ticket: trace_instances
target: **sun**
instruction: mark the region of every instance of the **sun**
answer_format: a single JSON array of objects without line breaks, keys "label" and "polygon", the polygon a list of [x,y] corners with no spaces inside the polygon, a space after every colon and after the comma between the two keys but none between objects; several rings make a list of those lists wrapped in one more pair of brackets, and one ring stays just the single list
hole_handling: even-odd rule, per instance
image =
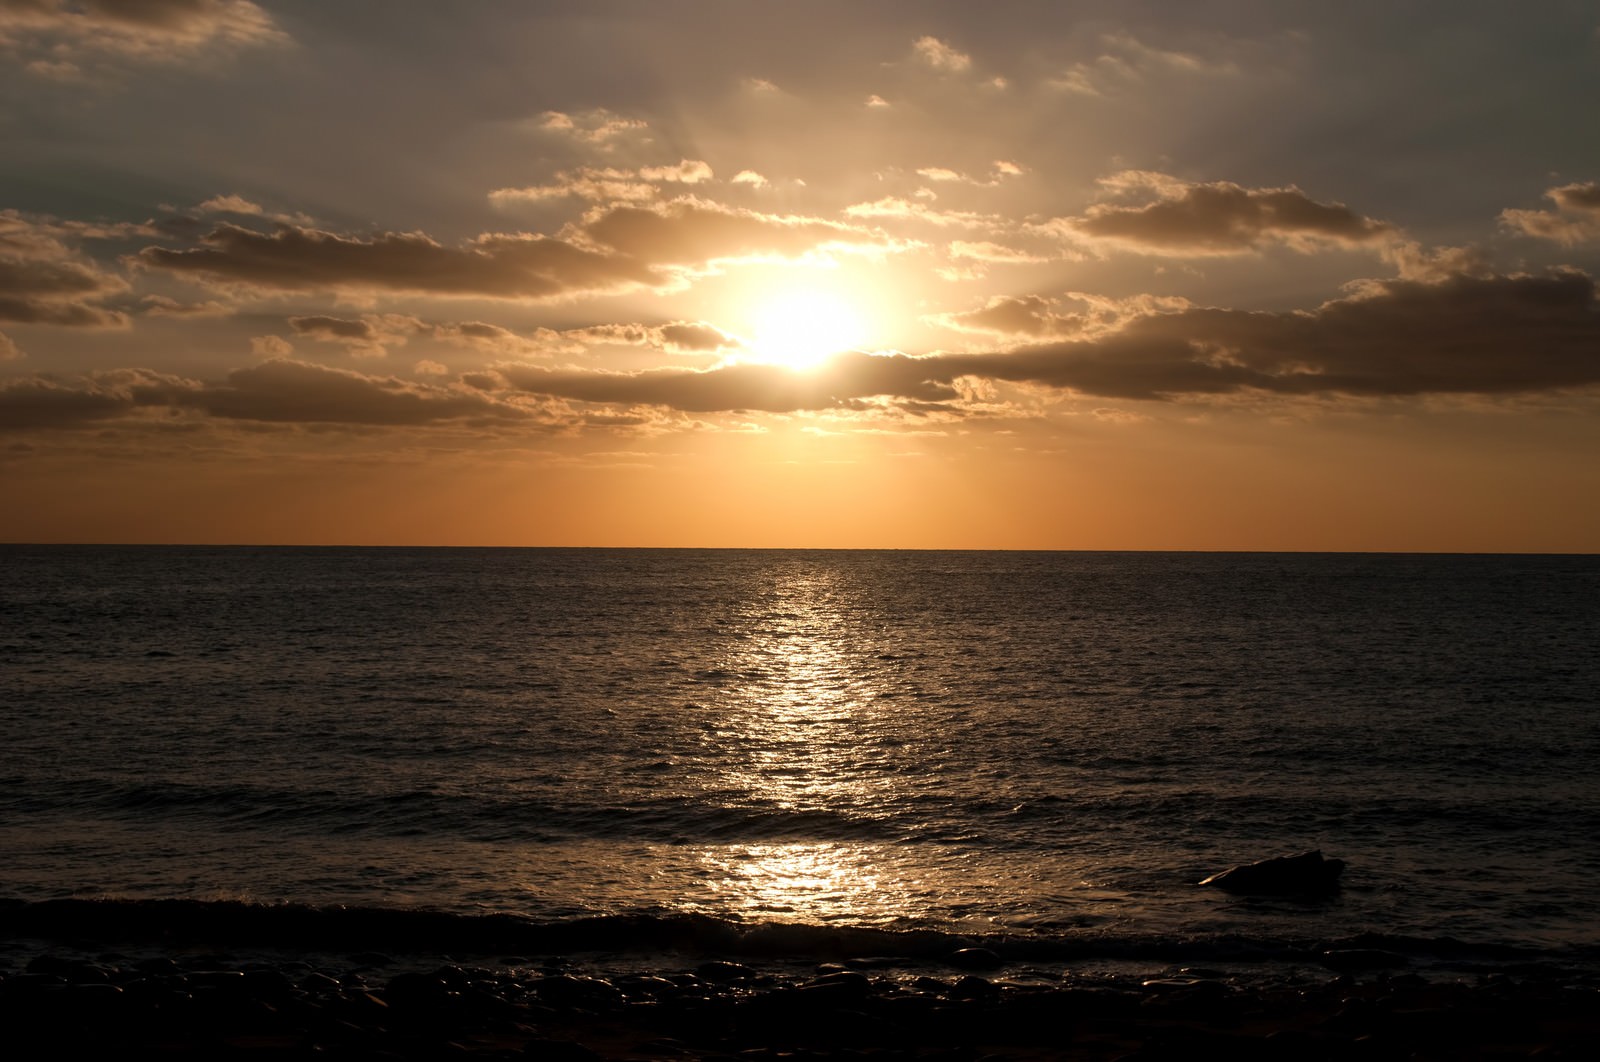
[{"label": "sun", "polygon": [[812,369],[838,353],[859,347],[868,335],[865,319],[848,298],[835,292],[809,289],[793,289],[758,300],[751,315],[752,329],[747,344],[761,359],[800,371]]}]

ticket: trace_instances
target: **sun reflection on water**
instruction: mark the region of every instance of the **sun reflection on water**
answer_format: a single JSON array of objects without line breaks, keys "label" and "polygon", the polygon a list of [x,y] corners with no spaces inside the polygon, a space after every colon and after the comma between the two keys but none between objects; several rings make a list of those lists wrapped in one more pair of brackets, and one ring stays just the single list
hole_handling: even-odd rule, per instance
[{"label": "sun reflection on water", "polygon": [[771,825],[783,837],[771,843],[706,845],[699,852],[706,880],[720,907],[744,917],[815,922],[880,922],[911,913],[913,884],[894,875],[884,855],[884,812],[897,798],[893,756],[900,745],[874,686],[873,638],[860,627],[861,610],[853,606],[850,589],[833,573],[812,568],[775,573],[767,593],[750,602],[739,639],[730,649],[725,668],[743,680],[730,691],[714,739],[734,744],[718,787],[752,811],[771,812]]},{"label": "sun reflection on water", "polygon": [[775,920],[874,922],[895,918],[905,913],[880,887],[880,869],[870,850],[861,846],[826,843],[788,843],[728,847],[706,850],[702,856],[720,907],[733,914],[761,921]]}]

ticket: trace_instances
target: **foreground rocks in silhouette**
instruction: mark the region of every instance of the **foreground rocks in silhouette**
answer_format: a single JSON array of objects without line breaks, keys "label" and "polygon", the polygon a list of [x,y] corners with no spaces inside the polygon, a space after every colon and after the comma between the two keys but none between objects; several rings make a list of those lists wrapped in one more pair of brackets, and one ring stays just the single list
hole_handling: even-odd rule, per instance
[{"label": "foreground rocks in silhouette", "polygon": [[0,1045],[8,1062],[51,1062],[63,1058],[270,1062],[473,1062],[684,1062],[975,1062],[984,1058],[1029,1062],[1228,1058],[1240,1062],[1292,1059],[1556,1060],[1592,1058],[1600,1027],[1594,976],[1488,976],[1473,984],[1385,974],[1368,979],[1237,981],[1219,972],[1173,967],[1153,977],[1120,979],[1062,969],[1017,968],[1004,978],[950,974],[930,963],[758,967],[727,963],[610,970],[559,960],[508,959],[487,967],[397,968],[390,958],[204,955],[38,954],[26,959],[12,949],[0,952]]},{"label": "foreground rocks in silhouette", "polygon": [[1232,893],[1258,895],[1325,894],[1336,892],[1339,887],[1339,877],[1346,864],[1341,860],[1324,858],[1319,849],[1294,856],[1274,858],[1237,866],[1206,878],[1197,884],[1218,888]]}]

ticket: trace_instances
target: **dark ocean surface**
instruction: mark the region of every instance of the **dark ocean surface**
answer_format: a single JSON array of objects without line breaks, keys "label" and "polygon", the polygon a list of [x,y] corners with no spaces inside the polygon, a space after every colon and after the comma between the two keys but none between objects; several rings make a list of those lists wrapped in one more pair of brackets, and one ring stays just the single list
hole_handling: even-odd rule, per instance
[{"label": "dark ocean surface", "polygon": [[[649,927],[794,953],[825,948],[875,954],[975,940],[1030,956],[1087,962],[1187,959],[1295,962],[1325,946],[1379,949],[1420,967],[1544,962],[1594,969],[1600,957],[1600,557],[1496,556],[2,546],[0,558],[0,899],[176,899],[510,915],[546,930],[586,926],[612,948],[658,944]],[[1331,898],[1240,898],[1192,884],[1230,864],[1311,849],[1348,861],[1343,890]]]}]

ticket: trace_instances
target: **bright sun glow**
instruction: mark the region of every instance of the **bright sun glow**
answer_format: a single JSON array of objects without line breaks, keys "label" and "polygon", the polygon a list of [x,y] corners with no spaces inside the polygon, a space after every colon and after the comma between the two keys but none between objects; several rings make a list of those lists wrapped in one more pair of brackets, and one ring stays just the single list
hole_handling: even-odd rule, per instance
[{"label": "bright sun glow", "polygon": [[811,290],[793,290],[764,300],[755,308],[750,346],[762,359],[800,370],[813,368],[837,353],[857,347],[865,340],[867,330],[863,317],[847,299],[831,292]]}]

